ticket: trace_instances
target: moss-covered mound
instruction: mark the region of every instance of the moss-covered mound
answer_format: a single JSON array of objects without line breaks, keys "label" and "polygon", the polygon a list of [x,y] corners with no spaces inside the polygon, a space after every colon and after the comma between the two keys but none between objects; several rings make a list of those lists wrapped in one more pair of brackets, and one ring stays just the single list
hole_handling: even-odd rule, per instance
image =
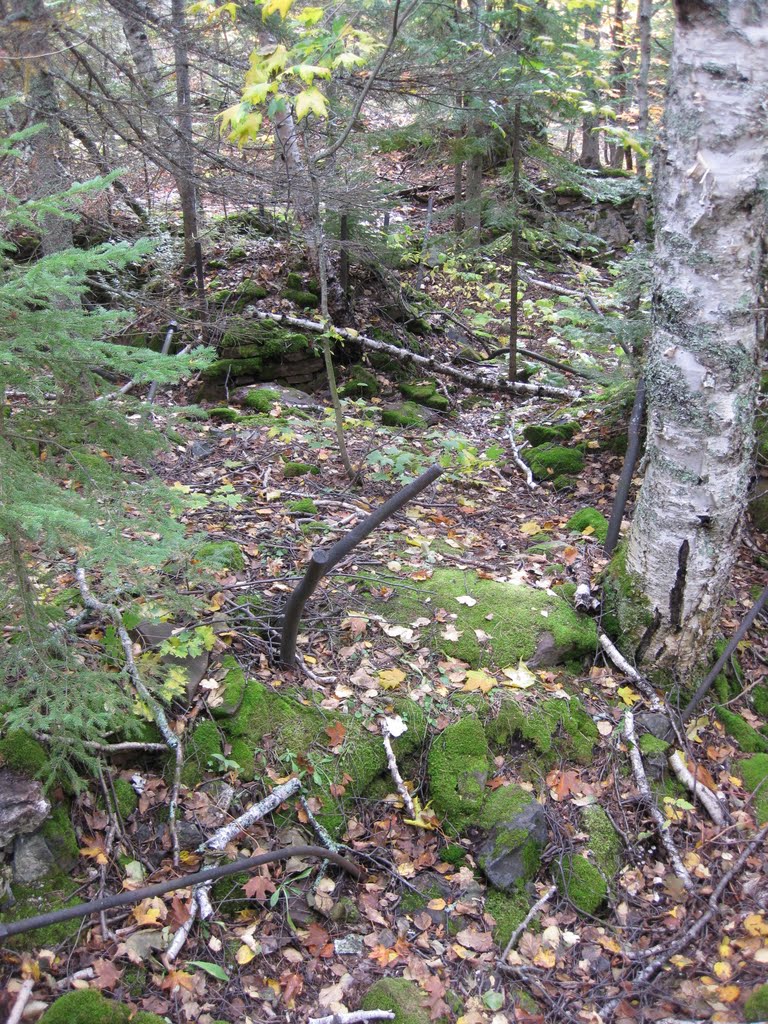
[{"label": "moss-covered mound", "polygon": [[525,707],[514,700],[505,700],[502,704],[497,717],[488,723],[487,731],[489,740],[495,748],[506,749],[513,738],[518,737],[532,744],[544,763],[549,763],[564,756],[583,764],[591,763],[593,750],[598,738],[598,731],[592,719],[584,709],[578,697],[573,697],[568,700],[555,698],[542,701],[532,707]]},{"label": "moss-covered mound", "polygon": [[751,726],[742,716],[725,707],[718,707],[715,714],[724,727],[727,734],[734,739],[744,753],[768,753],[768,739]]},{"label": "moss-covered mound", "polygon": [[522,883],[510,892],[503,892],[491,888],[486,897],[485,904],[485,911],[491,914],[495,922],[493,933],[494,940],[502,949],[506,946],[512,934],[525,918],[530,908],[531,902],[524,885]]},{"label": "moss-covered mound", "polygon": [[590,534],[602,543],[606,540],[609,522],[596,508],[588,507],[581,510],[571,517],[566,524],[567,529],[574,533],[582,534],[591,528]]},{"label": "moss-covered mound", "polygon": [[434,380],[416,383],[400,383],[399,388],[404,398],[410,401],[436,410],[445,411],[451,407],[448,399],[438,391],[438,385]]},{"label": "moss-covered mound", "polygon": [[129,1024],[166,1024],[163,1017],[142,1011],[135,1013],[125,1004],[109,1000],[97,989],[85,989],[71,992],[61,997],[53,1003],[40,1019],[39,1024]]},{"label": "moss-covered mound", "polygon": [[398,406],[382,410],[381,415],[383,425],[398,427],[425,426],[426,422],[420,412],[417,405],[412,402],[405,402]]},{"label": "moss-covered mound", "polygon": [[748,1024],[768,1020],[768,984],[764,984],[755,989],[745,1002],[744,1007],[744,1019]]},{"label": "moss-covered mound", "polygon": [[616,877],[621,867],[622,842],[620,837],[603,808],[596,804],[583,808],[582,815],[585,830],[589,837],[588,844],[596,865],[600,872],[609,880]]},{"label": "moss-covered mound", "polygon": [[[334,783],[345,786],[344,800],[366,794],[374,781],[388,771],[385,751],[379,735],[366,731],[360,720],[352,716],[335,715],[310,703],[303,703],[293,697],[275,692],[255,680],[247,680],[233,659],[225,659],[225,666],[229,668],[225,681],[222,705],[214,710],[220,731],[202,737],[220,748],[221,736],[232,745],[229,759],[238,761],[246,772],[253,772],[254,756],[264,749],[266,743],[287,757],[301,758],[303,766],[311,765],[314,771],[306,770],[309,789],[322,803],[321,819],[329,830],[337,830],[345,816],[339,811],[336,798],[330,795],[330,786]],[[408,725],[408,731],[393,742],[399,762],[423,742],[426,724],[423,709],[407,698],[397,698],[389,702]],[[327,729],[337,723],[343,725],[346,732],[340,751],[331,751]],[[202,725],[192,734],[195,739]]]},{"label": "moss-covered mound", "polygon": [[753,799],[756,820],[759,825],[765,824],[768,820],[768,754],[760,753],[741,762],[739,769],[745,788],[754,794]]},{"label": "moss-covered mound", "polygon": [[483,805],[486,784],[491,767],[488,746],[482,725],[476,718],[470,717],[447,727],[433,742],[428,756],[428,775],[431,801],[436,812],[443,820],[458,831],[478,820]]},{"label": "moss-covered mound", "polygon": [[242,405],[248,409],[260,413],[268,413],[274,404],[279,401],[280,396],[277,391],[267,388],[255,388],[249,390],[247,395],[243,398]]},{"label": "moss-covered mound", "polygon": [[[77,904],[80,900],[78,894],[82,883],[62,873],[52,873],[40,882],[24,885],[13,884],[12,891],[15,901],[14,906],[0,913],[0,922],[6,924]],[[76,935],[82,923],[76,919],[50,925],[4,940],[5,944],[12,948],[28,951],[32,948],[46,948],[53,949],[59,944]]]},{"label": "moss-covered mound", "polygon": [[34,777],[41,773],[48,763],[49,759],[45,749],[30,735],[22,731],[14,731],[7,734],[0,742],[0,764],[30,776]]},{"label": "moss-covered mound", "polygon": [[284,477],[288,479],[310,474],[315,475],[319,475],[320,471],[319,467],[311,464],[300,462],[289,461],[284,464],[283,469]]},{"label": "moss-covered mound", "polygon": [[[577,614],[562,598],[538,589],[480,579],[472,572],[437,568],[429,581],[413,584],[410,590],[397,592],[380,610],[389,622],[406,626],[415,619],[443,609],[456,616],[453,624],[459,636],[458,640],[447,639],[445,625],[437,622],[429,640],[442,653],[460,659],[475,668],[483,664],[494,663],[501,667],[516,666],[521,658],[529,662],[543,646],[543,638],[546,633],[554,642],[547,647],[554,655],[547,663],[580,659],[594,651],[596,643],[596,629],[593,621]],[[471,606],[456,600],[466,595],[475,601]],[[478,639],[476,629],[491,637],[488,641]]]},{"label": "moss-covered mound", "polygon": [[430,1014],[424,1006],[424,996],[415,982],[400,978],[383,978],[373,984],[361,1003],[361,1010],[383,1010],[395,1013],[393,1024],[430,1024]]},{"label": "moss-covered mound", "polygon": [[627,558],[626,543],[621,543],[600,578],[603,585],[604,601],[603,625],[606,631],[616,642],[624,654],[633,655],[637,645],[647,629],[653,622],[653,616],[650,610],[648,600],[644,595],[639,579],[627,569]]},{"label": "moss-covered mound", "polygon": [[220,571],[228,570],[233,571],[242,571],[245,567],[245,559],[238,544],[232,541],[210,541],[202,544],[195,552],[195,559],[205,567]]},{"label": "moss-covered mound", "polygon": [[563,441],[569,441],[577,432],[580,426],[575,421],[557,424],[547,425],[528,424],[522,431],[523,436],[533,448],[548,444],[557,444]]},{"label": "moss-covered mound", "polygon": [[597,867],[584,857],[579,855],[573,857],[565,858],[556,866],[555,879],[559,887],[577,908],[587,914],[594,915],[604,903],[608,894],[607,882]]},{"label": "moss-covered mound", "polygon": [[302,333],[268,320],[256,320],[235,316],[230,319],[219,347],[219,358],[210,364],[203,373],[204,384],[200,397],[214,400],[223,394],[225,381],[229,386],[276,380],[285,385],[315,387],[323,378],[323,360],[314,353],[313,339]]},{"label": "moss-covered mound", "polygon": [[545,444],[531,449],[526,453],[529,465],[535,478],[539,480],[551,480],[560,476],[575,475],[582,471],[584,464],[584,455],[578,448],[569,448],[559,445]]},{"label": "moss-covered mound", "polygon": [[345,384],[339,388],[340,397],[353,398],[369,398],[379,394],[380,388],[377,378],[370,370],[360,364],[356,364],[352,368],[349,378]]}]

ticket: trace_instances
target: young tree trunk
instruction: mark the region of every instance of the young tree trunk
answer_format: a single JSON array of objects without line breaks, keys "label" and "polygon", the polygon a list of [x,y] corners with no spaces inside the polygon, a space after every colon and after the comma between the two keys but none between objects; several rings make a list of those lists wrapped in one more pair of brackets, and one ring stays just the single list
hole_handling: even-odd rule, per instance
[{"label": "young tree trunk", "polygon": [[465,193],[466,203],[465,223],[468,230],[480,230],[482,219],[482,188],[483,158],[482,153],[473,153],[467,162],[466,185]]},{"label": "young tree trunk", "polygon": [[[651,56],[651,22],[653,10],[653,0],[638,0],[638,8],[637,21],[639,41],[639,59],[637,79],[638,134],[641,145],[647,147],[649,143],[648,135],[649,125],[649,83]],[[647,238],[647,223],[648,213],[646,195],[643,192],[637,202],[636,218],[639,237],[643,239]],[[638,152],[637,157],[638,178],[644,187],[647,180],[647,159]]]},{"label": "young tree trunk", "polygon": [[175,150],[178,173],[176,180],[181,203],[184,235],[184,262],[189,268],[195,264],[195,245],[199,231],[198,222],[198,209],[195,180],[189,61],[185,7],[185,0],[171,0],[171,18],[173,33],[173,47],[176,82],[176,116],[178,131]]},{"label": "young tree trunk", "polygon": [[[594,115],[586,113],[582,121],[581,134],[582,138],[580,155],[577,163],[581,166],[588,169],[601,169],[598,125],[600,120]],[[596,23],[588,24],[585,29],[585,42],[599,50],[600,44],[599,26],[600,20],[600,10],[598,6],[597,13],[592,16],[596,19]],[[589,94],[591,99],[596,105],[599,101],[599,95],[595,89],[590,89]]]},{"label": "young tree trunk", "polygon": [[755,408],[759,382],[760,288],[765,266],[767,216],[765,183],[768,172],[768,62],[765,58],[768,12],[765,0],[721,2],[686,0],[678,5],[664,137],[655,174],[657,237],[654,290],[654,324],[646,372],[649,400],[647,453],[650,459],[627,545],[626,568],[645,596],[657,625],[645,642],[650,660],[687,674],[706,658],[736,555],[753,462]]}]

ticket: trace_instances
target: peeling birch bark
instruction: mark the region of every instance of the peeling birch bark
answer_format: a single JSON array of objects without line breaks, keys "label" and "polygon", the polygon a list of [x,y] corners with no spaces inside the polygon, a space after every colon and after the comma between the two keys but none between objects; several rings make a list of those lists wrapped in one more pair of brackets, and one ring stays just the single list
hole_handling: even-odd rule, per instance
[{"label": "peeling birch bark", "polygon": [[649,394],[647,470],[629,536],[626,564],[659,620],[648,650],[650,659],[686,675],[706,658],[734,562],[753,463],[755,407],[759,381],[760,289],[765,263],[766,216],[765,183],[768,172],[768,60],[768,8],[764,0],[705,3],[701,0],[679,0],[664,134],[657,153],[654,323],[645,375]]}]

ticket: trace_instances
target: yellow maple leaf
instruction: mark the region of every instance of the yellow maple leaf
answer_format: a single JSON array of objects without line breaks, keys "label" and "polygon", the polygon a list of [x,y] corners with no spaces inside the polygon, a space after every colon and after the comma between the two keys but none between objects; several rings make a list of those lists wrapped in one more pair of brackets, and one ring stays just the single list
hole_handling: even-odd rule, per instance
[{"label": "yellow maple leaf", "polygon": [[294,0],[267,0],[262,7],[262,18],[265,20],[274,13],[278,13],[282,19],[286,18],[293,4]]},{"label": "yellow maple leaf", "polygon": [[168,911],[166,906],[160,898],[156,897],[152,899],[145,899],[135,906],[132,912],[134,918],[139,925],[155,924],[161,921],[165,920]]},{"label": "yellow maple leaf", "polygon": [[629,686],[625,686],[617,688],[617,694],[627,706],[631,706],[642,699],[640,695]]},{"label": "yellow maple leaf", "polygon": [[763,914],[759,913],[756,913],[747,915],[744,920],[743,925],[747,934],[754,937],[768,935],[768,924],[764,919]]},{"label": "yellow maple leaf", "polygon": [[239,965],[243,966],[249,963],[257,955],[255,950],[251,949],[248,945],[244,944],[239,947],[239,948],[236,954],[236,960]]},{"label": "yellow maple leaf", "polygon": [[526,536],[532,536],[538,533],[542,532],[542,528],[538,522],[534,521],[528,521],[519,527],[521,533],[522,533]]},{"label": "yellow maple leaf", "polygon": [[737,1001],[741,995],[741,991],[739,985],[725,985],[718,988],[718,996],[721,1001],[727,1003],[731,1003]]},{"label": "yellow maple leaf", "polygon": [[381,687],[386,690],[396,689],[406,678],[405,673],[399,669],[392,669],[388,670],[383,670],[378,673],[378,680]]},{"label": "yellow maple leaf", "polygon": [[106,865],[109,859],[103,847],[95,840],[91,840],[90,844],[80,848],[79,852],[83,856],[95,860],[98,865]]},{"label": "yellow maple leaf", "polygon": [[294,105],[297,121],[300,121],[311,113],[318,117],[326,117],[328,112],[327,101],[321,92],[314,86],[310,86],[298,94],[294,99]]},{"label": "yellow maple leaf", "polygon": [[484,694],[488,693],[490,690],[499,685],[496,679],[483,670],[471,670],[467,672],[466,682],[461,690],[471,692],[479,690]]}]

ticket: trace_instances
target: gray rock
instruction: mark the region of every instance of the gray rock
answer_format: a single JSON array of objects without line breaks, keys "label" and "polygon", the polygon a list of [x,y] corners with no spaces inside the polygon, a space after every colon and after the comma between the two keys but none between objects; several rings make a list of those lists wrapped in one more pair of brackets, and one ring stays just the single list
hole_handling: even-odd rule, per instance
[{"label": "gray rock", "polygon": [[364,951],[364,945],[362,937],[363,936],[353,934],[334,940],[334,950],[337,955],[352,955],[361,956]]},{"label": "gray rock", "polygon": [[322,403],[305,392],[296,388],[284,386],[272,383],[262,385],[238,388],[231,394],[231,403],[244,405],[249,394],[264,391],[275,392],[278,396],[277,400],[283,407],[315,411],[320,411],[323,407]]},{"label": "gray rock", "polygon": [[40,783],[8,769],[0,769],[0,848],[9,845],[16,836],[34,832],[44,821],[50,812],[51,806],[48,800],[43,796],[42,787]]},{"label": "gray rock", "polygon": [[28,836],[20,836],[15,840],[13,859],[13,875],[15,883],[28,884],[38,881],[46,876],[51,870],[55,863],[55,859],[43,836],[39,833]]},{"label": "gray rock", "polygon": [[[170,654],[162,656],[161,665],[180,668],[186,673],[186,691],[187,701],[191,703],[197,692],[200,683],[207,673],[209,662],[209,653],[204,651],[200,655],[185,657],[176,657]],[[166,622],[155,623],[148,620],[141,620],[133,631],[147,648],[157,648],[179,628],[178,624]]]},{"label": "gray rock", "polygon": [[548,840],[545,809],[537,802],[533,800],[507,821],[500,822],[491,829],[487,837],[478,850],[477,861],[491,884],[501,890],[511,890],[519,880],[528,880],[531,875],[531,843],[541,851]]},{"label": "gray rock", "polygon": [[199,461],[208,457],[214,450],[214,446],[206,442],[195,440],[188,448],[186,454],[191,461]]},{"label": "gray rock", "polygon": [[670,720],[663,712],[643,712],[636,715],[635,720],[636,730],[638,737],[643,734],[649,733],[659,739],[669,742],[674,738],[674,731]]},{"label": "gray rock", "polygon": [[528,662],[529,667],[534,668],[555,666],[562,663],[571,650],[568,646],[558,646],[552,634],[544,631],[539,637],[534,655]]}]

